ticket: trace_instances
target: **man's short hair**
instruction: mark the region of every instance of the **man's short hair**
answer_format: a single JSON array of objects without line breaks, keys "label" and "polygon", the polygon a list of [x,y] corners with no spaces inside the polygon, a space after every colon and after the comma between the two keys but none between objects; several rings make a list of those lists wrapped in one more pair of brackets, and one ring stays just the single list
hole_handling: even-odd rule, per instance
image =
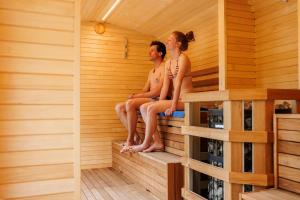
[{"label": "man's short hair", "polygon": [[161,56],[163,60],[166,54],[166,47],[162,42],[158,41],[152,41],[150,45],[151,46],[156,45],[157,47],[157,51],[161,53]]}]

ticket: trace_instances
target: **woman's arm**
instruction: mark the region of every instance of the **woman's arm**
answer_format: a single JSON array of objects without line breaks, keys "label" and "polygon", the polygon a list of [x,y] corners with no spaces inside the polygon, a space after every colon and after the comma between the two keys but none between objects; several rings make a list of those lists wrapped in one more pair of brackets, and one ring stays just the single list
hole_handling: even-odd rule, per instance
[{"label": "woman's arm", "polygon": [[183,55],[179,60],[179,64],[178,62],[179,68],[175,81],[174,86],[174,92],[171,107],[165,111],[166,115],[170,115],[175,111],[177,106],[180,94],[182,82],[186,73],[188,66],[189,68],[190,62],[187,56],[183,54]]},{"label": "woman's arm", "polygon": [[167,63],[169,62],[166,62],[165,65],[164,69],[163,84],[160,94],[160,98],[158,99],[162,100],[166,99],[167,95],[168,95],[168,91],[170,86],[170,79],[168,77],[168,71],[167,66],[168,68]]}]

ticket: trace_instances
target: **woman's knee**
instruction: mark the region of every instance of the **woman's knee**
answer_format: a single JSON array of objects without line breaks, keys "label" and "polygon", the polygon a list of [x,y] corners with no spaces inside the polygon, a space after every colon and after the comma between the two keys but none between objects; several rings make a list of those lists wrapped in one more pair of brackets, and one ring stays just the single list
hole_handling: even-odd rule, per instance
[{"label": "woman's knee", "polygon": [[147,114],[147,110],[148,106],[147,104],[144,104],[140,106],[140,111],[142,115],[146,115]]}]

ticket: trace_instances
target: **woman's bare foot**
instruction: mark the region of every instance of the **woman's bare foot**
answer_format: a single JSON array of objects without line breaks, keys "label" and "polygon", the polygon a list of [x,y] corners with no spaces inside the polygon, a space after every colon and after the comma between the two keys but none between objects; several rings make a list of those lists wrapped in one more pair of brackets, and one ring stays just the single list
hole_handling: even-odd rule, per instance
[{"label": "woman's bare foot", "polygon": [[142,151],[146,153],[148,152],[159,151],[164,151],[164,144],[160,142],[154,142],[150,147]]}]

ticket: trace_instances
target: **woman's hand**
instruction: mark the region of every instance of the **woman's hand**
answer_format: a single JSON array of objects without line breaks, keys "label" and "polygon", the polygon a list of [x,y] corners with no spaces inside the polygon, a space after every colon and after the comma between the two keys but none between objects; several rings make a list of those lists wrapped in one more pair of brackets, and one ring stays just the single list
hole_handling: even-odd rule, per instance
[{"label": "woman's hand", "polygon": [[176,111],[176,107],[172,106],[170,108],[166,109],[165,114],[167,116],[171,116],[174,111]]}]

